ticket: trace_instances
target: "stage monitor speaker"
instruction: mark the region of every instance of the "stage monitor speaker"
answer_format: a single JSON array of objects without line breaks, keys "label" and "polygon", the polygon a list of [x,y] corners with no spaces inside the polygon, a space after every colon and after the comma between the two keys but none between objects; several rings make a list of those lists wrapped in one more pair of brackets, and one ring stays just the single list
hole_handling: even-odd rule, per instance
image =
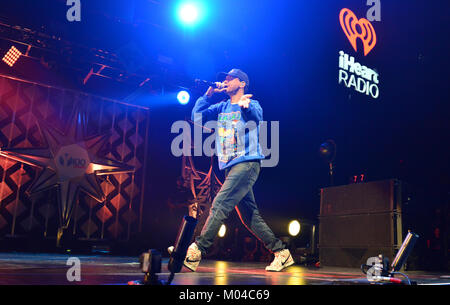
[{"label": "stage monitor speaker", "polygon": [[382,254],[392,260],[395,254],[400,247],[402,242],[401,199],[401,182],[396,179],[331,187],[321,189],[319,236],[319,258],[322,266],[353,267],[357,268],[366,263],[368,258]]}]

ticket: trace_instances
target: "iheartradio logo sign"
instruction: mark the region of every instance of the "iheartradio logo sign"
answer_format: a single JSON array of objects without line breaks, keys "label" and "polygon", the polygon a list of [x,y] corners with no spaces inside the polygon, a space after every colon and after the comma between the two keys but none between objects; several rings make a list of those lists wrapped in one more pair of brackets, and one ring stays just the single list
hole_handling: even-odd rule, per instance
[{"label": "iheartradio logo sign", "polygon": [[[376,69],[372,69],[357,61],[354,56],[347,54],[342,49],[339,53],[339,66],[338,83],[361,94],[377,99],[380,95],[379,85],[380,81],[379,75]],[[376,46],[377,38],[375,30],[371,22],[364,18],[358,19],[354,12],[347,8],[343,8],[339,13],[339,19],[340,25],[345,35],[356,53],[363,51],[364,56],[367,56],[373,49]],[[374,20],[380,20],[379,15],[379,3],[371,9],[378,9],[377,14],[378,19],[372,18]],[[362,42],[363,50],[358,50],[358,39]]]},{"label": "iheartradio logo sign", "polygon": [[361,39],[364,49],[364,57],[375,47],[377,40],[376,34],[371,22],[364,18],[360,18],[359,21],[356,15],[349,9],[345,8],[340,11],[339,18],[340,24],[343,30],[354,50],[357,52],[357,38]]}]

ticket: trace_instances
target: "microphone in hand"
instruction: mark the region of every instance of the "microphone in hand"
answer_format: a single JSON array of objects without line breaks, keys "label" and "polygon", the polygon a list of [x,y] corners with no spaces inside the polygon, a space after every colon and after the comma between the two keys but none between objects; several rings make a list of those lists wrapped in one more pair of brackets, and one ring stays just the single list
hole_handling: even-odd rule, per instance
[{"label": "microphone in hand", "polygon": [[206,95],[210,97],[211,96],[215,93],[218,93],[223,92],[227,90],[227,86],[222,82],[213,82],[197,79],[194,81],[198,84],[203,84],[209,86],[208,91],[207,89]]},{"label": "microphone in hand", "polygon": [[225,85],[221,82],[212,82],[204,80],[196,79],[195,78],[195,83],[199,84],[203,84],[216,89],[222,89]]}]

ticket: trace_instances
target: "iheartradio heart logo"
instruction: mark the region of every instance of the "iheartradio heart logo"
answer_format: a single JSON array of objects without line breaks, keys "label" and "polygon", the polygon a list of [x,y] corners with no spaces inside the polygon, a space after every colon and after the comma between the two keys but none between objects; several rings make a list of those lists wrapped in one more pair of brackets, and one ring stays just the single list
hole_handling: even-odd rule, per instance
[{"label": "iheartradio heart logo", "polygon": [[364,57],[373,49],[376,44],[376,34],[374,29],[372,25],[368,20],[364,18],[358,19],[354,13],[350,9],[345,8],[340,11],[339,18],[341,26],[344,32],[351,44],[354,50],[357,51],[357,38],[360,38],[363,43],[364,51]]}]

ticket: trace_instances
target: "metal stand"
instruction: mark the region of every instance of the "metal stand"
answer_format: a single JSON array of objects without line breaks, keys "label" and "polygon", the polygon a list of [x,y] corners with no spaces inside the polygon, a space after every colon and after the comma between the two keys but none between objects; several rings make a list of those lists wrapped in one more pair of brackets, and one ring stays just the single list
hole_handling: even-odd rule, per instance
[{"label": "metal stand", "polygon": [[334,171],[333,173],[334,169],[333,164],[332,162],[329,162],[329,166],[330,182],[330,186],[334,186],[334,175],[333,177]]},{"label": "metal stand", "polygon": [[389,260],[381,254],[378,256],[379,262],[371,266],[365,264],[361,265],[361,269],[364,274],[367,274],[367,268],[375,268],[376,275],[371,277],[369,281],[379,284],[405,284],[402,280],[394,277],[395,274],[399,274],[403,276],[407,281],[408,286],[413,284],[408,277],[408,276],[398,271],[402,268],[402,267],[413,248],[416,241],[419,237],[418,235],[409,231],[391,266],[391,270],[389,272]]},{"label": "metal stand", "polygon": [[333,140],[329,139],[320,145],[319,151],[319,155],[329,164],[330,186],[334,186],[334,167],[333,162],[336,155],[336,144]]}]

